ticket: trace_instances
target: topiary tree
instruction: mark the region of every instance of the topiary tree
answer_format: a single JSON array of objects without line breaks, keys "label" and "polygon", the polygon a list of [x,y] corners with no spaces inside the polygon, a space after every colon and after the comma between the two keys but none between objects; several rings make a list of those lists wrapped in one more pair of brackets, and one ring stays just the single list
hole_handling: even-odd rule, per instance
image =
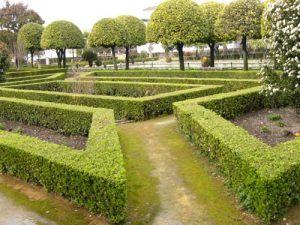
[{"label": "topiary tree", "polygon": [[196,3],[191,0],[166,0],[158,6],[151,16],[146,30],[147,38],[148,42],[159,42],[166,46],[176,46],[178,52],[180,65],[180,69],[184,71],[184,57],[183,46],[186,45],[191,44],[196,42],[204,36],[206,29],[203,14],[202,16],[200,12],[199,7]]},{"label": "topiary tree", "polygon": [[10,66],[10,55],[11,53],[8,48],[6,44],[2,42],[0,42],[0,82],[4,82],[5,80],[5,72]]},{"label": "topiary tree", "polygon": [[260,0],[235,0],[224,7],[224,9],[217,20],[216,25],[219,34],[224,34],[225,39],[232,40],[242,38],[241,42],[243,54],[244,64],[244,70],[248,70],[248,57],[247,42],[247,38],[251,38],[255,39],[261,37],[261,21],[263,9],[263,5]]},{"label": "topiary tree", "polygon": [[215,47],[217,42],[224,40],[224,38],[221,34],[216,32],[215,27],[216,21],[223,9],[225,5],[221,3],[213,2],[208,2],[200,5],[200,13],[204,16],[205,20],[205,25],[207,30],[205,35],[200,41],[200,42],[207,43],[210,49],[210,67],[214,67],[214,63],[215,59],[214,55],[215,51]]},{"label": "topiary tree", "polygon": [[84,50],[82,54],[82,58],[83,60],[88,61],[90,67],[92,67],[94,59],[95,60],[97,60],[97,55],[94,51],[90,49],[85,49],[87,50]]},{"label": "topiary tree", "polygon": [[34,52],[40,50],[41,48],[40,43],[43,30],[44,29],[42,25],[35,23],[28,23],[21,27],[21,28],[18,33],[18,43],[22,45],[26,50],[30,52],[31,58],[31,65],[33,68],[33,60]]},{"label": "topiary tree", "polygon": [[265,65],[262,69],[260,74],[264,85],[263,92],[269,96],[280,97],[278,96],[289,97],[287,100],[300,108],[300,53],[300,31],[299,27],[300,21],[300,4],[299,0],[277,0],[274,4],[270,4],[265,15],[264,19],[270,23],[270,27],[267,39],[271,44],[271,48],[270,57],[276,62],[276,66],[280,66],[284,72],[280,75],[276,74],[275,71],[274,65]]},{"label": "topiary tree", "polygon": [[47,26],[44,30],[42,34],[41,41],[41,47],[44,49],[52,49],[56,50],[57,55],[58,59],[58,67],[61,68],[63,62],[63,67],[66,67],[66,49],[78,49],[83,48],[85,44],[82,32],[80,30],[77,26],[72,23],[67,21],[62,20],[53,22]]},{"label": "topiary tree", "polygon": [[125,38],[125,32],[122,24],[119,23],[116,19],[110,18],[105,18],[95,23],[90,34],[89,33],[88,42],[89,46],[94,47],[100,47],[111,48],[113,59],[114,64],[114,68],[117,70],[118,68],[116,60],[115,51],[116,46],[121,46],[124,42]]},{"label": "topiary tree", "polygon": [[146,33],[146,27],[143,21],[137,18],[138,17],[123,15],[125,16],[120,16],[115,19],[123,26],[125,32],[124,35],[124,42],[122,45],[126,50],[126,70],[130,69],[129,68],[129,50],[134,47],[145,44],[146,42],[146,36],[145,31]]}]

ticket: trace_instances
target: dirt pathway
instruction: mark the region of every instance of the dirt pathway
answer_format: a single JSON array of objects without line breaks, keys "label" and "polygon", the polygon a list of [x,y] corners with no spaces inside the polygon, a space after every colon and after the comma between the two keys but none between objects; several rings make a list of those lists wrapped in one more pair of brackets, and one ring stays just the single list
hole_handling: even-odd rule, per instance
[{"label": "dirt pathway", "polygon": [[[217,174],[214,167],[205,159],[199,156],[196,150],[178,130],[175,118],[171,116],[132,124],[119,125],[122,147],[126,149],[125,158],[131,148],[135,148],[134,152],[130,157],[134,156],[138,159],[129,163],[128,173],[130,173],[130,168],[134,167],[142,169],[147,162],[144,157],[139,161],[138,157],[146,154],[148,158],[148,163],[152,165],[151,175],[158,180],[157,184],[148,182],[158,187],[149,189],[149,193],[145,193],[145,189],[139,191],[139,187],[143,185],[147,180],[144,173],[139,186],[134,186],[132,191],[141,198],[155,191],[160,200],[160,210],[148,212],[153,214],[151,222],[142,224],[165,225],[244,225],[242,224],[255,225],[260,224],[254,216],[240,209],[237,201],[224,185],[224,181]],[[288,217],[275,224],[290,225],[300,225],[300,207],[295,207],[290,210]],[[134,146],[126,146],[131,139],[140,143]],[[128,224],[136,224],[133,220]],[[135,179],[140,179],[136,175]]]}]

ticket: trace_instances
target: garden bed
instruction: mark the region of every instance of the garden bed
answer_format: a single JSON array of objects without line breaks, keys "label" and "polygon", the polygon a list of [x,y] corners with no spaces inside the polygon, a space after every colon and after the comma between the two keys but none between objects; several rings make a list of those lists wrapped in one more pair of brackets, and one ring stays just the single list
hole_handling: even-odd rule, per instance
[{"label": "garden bed", "polygon": [[36,137],[42,140],[53,143],[70,147],[77,150],[83,150],[86,146],[87,141],[87,137],[86,137],[79,135],[65,135],[54,130],[38,126],[30,125],[28,125],[24,123],[7,120],[3,121],[4,120],[0,120],[0,129],[33,137]]},{"label": "garden bed", "polygon": [[265,109],[257,111],[247,113],[232,120],[233,123],[247,130],[251,134],[258,138],[267,144],[274,146],[279,143],[289,141],[294,139],[294,133],[300,132],[300,116],[296,113],[294,109],[287,107],[289,108],[271,109]]}]

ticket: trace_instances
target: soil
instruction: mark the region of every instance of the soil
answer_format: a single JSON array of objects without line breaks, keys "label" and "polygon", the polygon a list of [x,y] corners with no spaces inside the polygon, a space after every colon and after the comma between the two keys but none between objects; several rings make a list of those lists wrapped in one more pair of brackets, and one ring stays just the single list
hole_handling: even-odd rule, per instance
[{"label": "soil", "polygon": [[19,134],[35,137],[45,141],[67,146],[73,148],[77,150],[81,150],[85,148],[87,141],[87,137],[76,135],[67,136],[60,133],[54,130],[37,126],[29,125],[27,125],[23,123],[11,121],[2,121],[3,124],[5,124],[5,130],[13,132],[18,132],[16,131],[20,130]]},{"label": "soil", "polygon": [[[231,121],[235,124],[247,130],[248,132],[264,142],[265,143],[274,146],[279,143],[289,141],[294,139],[294,133],[300,132],[300,117],[293,108],[287,107],[288,108],[270,109],[265,109],[248,113],[241,116],[232,120]],[[275,115],[279,115],[282,119],[272,120],[269,118]]]}]

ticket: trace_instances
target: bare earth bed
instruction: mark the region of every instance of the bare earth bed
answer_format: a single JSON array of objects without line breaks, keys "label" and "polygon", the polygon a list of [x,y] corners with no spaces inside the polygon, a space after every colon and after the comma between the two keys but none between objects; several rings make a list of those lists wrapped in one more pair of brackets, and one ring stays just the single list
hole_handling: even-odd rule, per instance
[{"label": "bare earth bed", "polygon": [[23,123],[11,121],[5,121],[1,120],[1,123],[5,125],[5,126],[4,130],[12,132],[21,133],[19,134],[35,137],[45,141],[67,146],[78,150],[82,150],[86,147],[87,137],[76,135],[72,135],[70,136],[64,135],[54,130],[41,127],[37,126],[27,125]]},{"label": "bare earth bed", "polygon": [[297,114],[293,108],[287,107],[288,108],[270,109],[265,109],[248,113],[232,120],[231,120],[234,124],[243,128],[247,130],[251,134],[258,138],[267,144],[274,146],[279,143],[284,142],[295,139],[294,133],[300,132],[300,115]]}]

